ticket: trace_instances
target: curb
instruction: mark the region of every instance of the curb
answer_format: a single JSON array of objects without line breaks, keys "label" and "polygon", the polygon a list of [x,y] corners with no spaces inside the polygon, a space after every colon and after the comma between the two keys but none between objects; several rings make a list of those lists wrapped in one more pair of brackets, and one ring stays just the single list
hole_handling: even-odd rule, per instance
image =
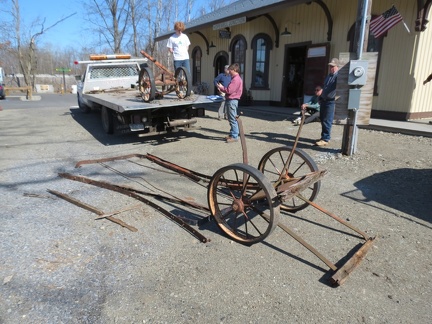
[{"label": "curb", "polygon": [[381,131],[394,133],[398,133],[406,135],[420,136],[427,137],[432,137],[432,132],[430,132],[419,130],[412,129],[402,128],[387,126],[368,124],[370,125],[358,125],[359,128],[363,129]]}]

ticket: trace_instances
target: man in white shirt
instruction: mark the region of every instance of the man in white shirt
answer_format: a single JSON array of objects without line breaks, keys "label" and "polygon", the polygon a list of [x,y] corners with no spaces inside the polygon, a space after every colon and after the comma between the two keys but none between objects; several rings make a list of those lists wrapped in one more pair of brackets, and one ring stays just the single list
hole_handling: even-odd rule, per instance
[{"label": "man in white shirt", "polygon": [[174,61],[174,65],[175,71],[179,67],[183,67],[187,69],[190,74],[189,54],[188,50],[190,43],[190,41],[187,35],[183,33],[185,26],[183,22],[175,22],[174,27],[175,33],[169,39],[167,43],[167,47],[169,52],[173,54]]}]

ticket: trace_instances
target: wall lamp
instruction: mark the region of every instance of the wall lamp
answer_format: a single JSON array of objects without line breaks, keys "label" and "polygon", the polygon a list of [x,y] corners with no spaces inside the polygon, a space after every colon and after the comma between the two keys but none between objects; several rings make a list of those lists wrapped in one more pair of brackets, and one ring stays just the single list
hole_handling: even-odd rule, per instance
[{"label": "wall lamp", "polygon": [[286,29],[282,32],[281,33],[280,35],[283,36],[290,36],[293,34],[287,30],[287,27],[284,28]]},{"label": "wall lamp", "polygon": [[210,48],[214,48],[217,46],[215,45],[214,44],[212,40],[211,43],[209,47]]},{"label": "wall lamp", "polygon": [[[283,36],[291,36],[292,34],[291,32],[287,30],[287,26],[285,24],[285,28],[283,32],[282,31],[280,35]],[[300,22],[296,22],[290,21],[288,19],[287,23],[290,23],[294,25],[300,25]]]}]

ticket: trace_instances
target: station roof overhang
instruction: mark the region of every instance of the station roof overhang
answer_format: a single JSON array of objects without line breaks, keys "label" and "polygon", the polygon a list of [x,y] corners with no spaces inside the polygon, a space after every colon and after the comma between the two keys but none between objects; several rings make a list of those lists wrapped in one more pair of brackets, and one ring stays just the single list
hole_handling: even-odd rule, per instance
[{"label": "station roof overhang", "polygon": [[[331,40],[333,21],[329,10],[323,0],[240,0],[229,5],[195,19],[191,21],[187,22],[185,32],[190,34],[195,32],[202,35],[201,31],[210,27],[215,30],[225,28],[250,21],[261,16],[267,16],[272,22],[274,28],[277,29],[274,22],[269,15],[269,13],[292,6],[303,4],[310,4],[313,2],[319,5],[324,11],[328,21],[328,34],[327,41]],[[421,32],[425,30],[428,22],[427,18],[432,4],[432,0],[417,0],[417,17],[415,30]],[[154,38],[156,42],[167,39],[175,32],[173,29],[164,32]]]},{"label": "station roof overhang", "polygon": [[[196,32],[200,33],[204,29],[211,28],[215,30],[222,29],[250,21],[260,16],[265,15],[280,9],[304,3],[321,2],[320,0],[316,1],[304,0],[240,0],[229,5],[190,21],[186,23],[186,28],[185,33],[190,34]],[[157,42],[169,38],[175,31],[173,30],[165,31],[153,39]]]}]

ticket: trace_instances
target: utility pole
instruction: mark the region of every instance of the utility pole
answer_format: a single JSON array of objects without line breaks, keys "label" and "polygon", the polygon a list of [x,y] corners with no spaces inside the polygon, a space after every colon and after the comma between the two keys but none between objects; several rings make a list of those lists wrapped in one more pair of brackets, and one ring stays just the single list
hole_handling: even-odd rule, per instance
[{"label": "utility pole", "polygon": [[[366,19],[371,17],[371,12],[372,0],[358,0],[357,18],[355,28],[354,49],[358,60],[362,60],[362,53],[367,51],[369,28],[370,19]],[[358,133],[357,118],[357,111],[359,107],[352,109],[348,108],[348,115],[347,122],[344,128],[342,146],[342,154],[350,156],[355,153],[356,149]],[[359,93],[362,91],[355,85],[351,90],[355,90],[349,93],[356,93],[355,92]],[[358,96],[358,101],[360,101],[360,96]]]}]

